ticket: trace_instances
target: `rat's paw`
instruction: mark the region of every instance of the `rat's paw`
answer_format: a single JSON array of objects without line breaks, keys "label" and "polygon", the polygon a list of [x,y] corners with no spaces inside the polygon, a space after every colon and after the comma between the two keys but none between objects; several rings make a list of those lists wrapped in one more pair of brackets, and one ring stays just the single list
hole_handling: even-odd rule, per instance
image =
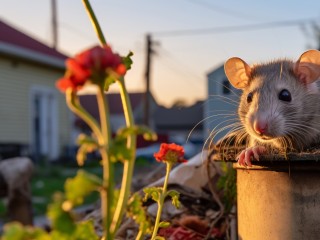
[{"label": "rat's paw", "polygon": [[264,153],[266,152],[266,148],[262,146],[253,146],[255,147],[251,147],[244,150],[238,155],[237,159],[240,166],[247,166],[251,167],[252,166],[251,162],[251,158],[253,158],[259,161],[259,155]]}]

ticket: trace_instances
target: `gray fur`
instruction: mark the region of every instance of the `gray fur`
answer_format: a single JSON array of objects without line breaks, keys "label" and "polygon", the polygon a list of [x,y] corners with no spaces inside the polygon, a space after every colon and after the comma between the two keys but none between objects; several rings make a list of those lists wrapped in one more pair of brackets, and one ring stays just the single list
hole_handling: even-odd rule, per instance
[{"label": "gray fur", "polygon": [[[239,117],[249,136],[250,141],[249,146],[262,145],[271,148],[276,148],[282,150],[290,149],[291,150],[303,150],[319,140],[320,132],[320,93],[318,87],[314,84],[306,85],[295,76],[293,68],[294,62],[287,60],[278,60],[269,63],[257,65],[252,68],[251,76],[249,81],[249,85],[243,90],[238,111]],[[253,129],[253,119],[263,115],[267,116],[269,129],[267,136],[262,137],[255,133]],[[292,101],[288,102],[279,100],[278,96],[282,89],[286,89],[291,93]],[[253,94],[253,101],[247,104],[247,96],[251,91]]]}]

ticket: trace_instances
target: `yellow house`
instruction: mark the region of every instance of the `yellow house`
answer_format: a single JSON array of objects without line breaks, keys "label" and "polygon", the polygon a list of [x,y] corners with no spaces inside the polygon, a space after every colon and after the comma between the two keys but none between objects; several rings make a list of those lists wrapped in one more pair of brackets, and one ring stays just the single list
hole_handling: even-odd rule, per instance
[{"label": "yellow house", "polygon": [[0,157],[5,158],[9,157],[28,154],[35,158],[44,157],[50,160],[55,160],[63,155],[63,149],[71,144],[72,120],[72,115],[66,106],[64,95],[58,92],[55,86],[55,81],[63,75],[65,70],[64,63],[66,56],[8,25],[0,20]]}]

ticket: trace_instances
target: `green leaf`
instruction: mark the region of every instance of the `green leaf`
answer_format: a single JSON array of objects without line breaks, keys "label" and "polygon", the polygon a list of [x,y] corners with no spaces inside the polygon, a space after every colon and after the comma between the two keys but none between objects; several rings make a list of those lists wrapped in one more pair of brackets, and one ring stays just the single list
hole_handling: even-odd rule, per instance
[{"label": "green leaf", "polygon": [[93,221],[89,220],[91,221],[86,221],[77,223],[77,228],[73,236],[73,239],[80,240],[98,240],[99,238],[96,234],[94,228]]},{"label": "green leaf", "polygon": [[152,130],[146,126],[140,125],[136,125],[132,127],[127,127],[119,129],[117,133],[116,137],[120,139],[126,139],[129,135],[134,134],[138,135],[142,135],[145,140],[150,141],[156,141],[157,139],[157,134]]},{"label": "green leaf", "polygon": [[13,223],[9,224],[6,224],[4,227],[4,233],[2,237],[3,240],[18,240],[23,239],[23,237],[25,233],[25,231],[22,225],[23,224],[17,223]]},{"label": "green leaf", "polygon": [[122,61],[124,64],[127,70],[130,70],[131,68],[132,63],[133,65],[133,61],[131,57],[133,56],[133,52],[130,51],[126,57],[122,57]]},{"label": "green leaf", "polygon": [[80,146],[77,152],[76,157],[77,162],[79,166],[83,166],[86,159],[87,152],[85,147],[84,146]]},{"label": "green leaf", "polygon": [[92,145],[93,149],[94,148],[98,146],[98,142],[96,141],[97,140],[85,134],[81,133],[81,135],[80,133],[77,139],[77,144],[80,145],[84,144],[88,144]]},{"label": "green leaf", "polygon": [[83,166],[84,162],[86,159],[87,153],[90,153],[94,151],[99,148],[98,142],[94,139],[84,134],[80,134],[77,140],[77,144],[80,146],[77,153],[76,159],[79,166]]},{"label": "green leaf", "polygon": [[111,85],[116,82],[116,75],[115,77],[114,73],[110,72],[109,71],[105,80],[104,89],[106,91],[108,91],[110,86]]},{"label": "green leaf", "polygon": [[82,204],[85,197],[94,191],[98,191],[102,184],[102,180],[96,176],[92,174],[86,172],[82,170],[79,170],[74,178],[68,178],[65,183],[65,189],[66,199],[74,206]]},{"label": "green leaf", "polygon": [[170,196],[172,198],[172,202],[173,206],[177,207],[175,208],[180,208],[181,204],[180,200],[179,202],[180,193],[174,190],[171,190],[167,192],[167,196]]},{"label": "green leaf", "polygon": [[162,188],[160,187],[147,187],[149,188],[144,188],[143,190],[145,194],[145,196],[143,200],[145,201],[149,198],[151,198],[155,201],[158,202],[160,199],[160,197],[162,193]]},{"label": "green leaf", "polygon": [[236,184],[236,171],[237,170],[233,169],[232,165],[224,162],[222,162],[221,167],[223,171],[224,175],[220,176],[220,177],[217,182],[217,188],[223,192],[223,202],[225,207],[225,211],[227,212],[231,211],[232,208],[236,202],[237,191]]},{"label": "green leaf", "polygon": [[127,211],[127,215],[135,220],[135,221],[139,226],[139,231],[143,233],[141,234],[144,235],[147,233],[151,233],[152,227],[151,228],[151,223],[146,214],[146,211],[144,207],[143,208],[142,197],[137,193],[136,193],[128,200]]},{"label": "green leaf", "polygon": [[21,223],[15,222],[7,224],[3,227],[4,231],[1,239],[4,240],[30,240],[28,239],[37,240],[49,240],[51,239],[48,233],[46,232],[42,229],[29,226],[23,226]]},{"label": "green leaf", "polygon": [[159,223],[159,228],[166,228],[170,226],[170,222],[163,221]]},{"label": "green leaf", "polygon": [[42,229],[41,228],[27,227],[26,228],[27,232],[25,236],[27,237],[26,239],[43,240],[49,240],[51,239],[48,233]]},{"label": "green leaf", "polygon": [[110,144],[109,150],[110,160],[113,162],[121,161],[122,162],[126,160],[130,160],[132,155],[132,152],[127,148],[126,144],[126,140],[124,139],[115,138]]},{"label": "green leaf", "polygon": [[65,234],[56,230],[54,230],[50,232],[51,238],[53,240],[57,239],[58,240],[69,240],[73,239],[71,235]]},{"label": "green leaf", "polygon": [[48,210],[47,215],[48,217],[51,221],[53,229],[62,233],[64,233],[70,235],[75,231],[76,227],[73,216],[70,212],[63,209],[63,206],[65,199],[62,193],[56,193],[53,197],[53,202],[48,206]]}]

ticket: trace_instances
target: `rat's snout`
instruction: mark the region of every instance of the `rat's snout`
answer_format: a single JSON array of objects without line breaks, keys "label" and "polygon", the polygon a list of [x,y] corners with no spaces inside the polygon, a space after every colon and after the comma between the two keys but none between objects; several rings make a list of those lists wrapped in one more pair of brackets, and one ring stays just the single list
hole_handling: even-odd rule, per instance
[{"label": "rat's snout", "polygon": [[267,121],[259,119],[257,119],[254,121],[253,128],[254,130],[257,134],[262,135],[267,134],[268,132],[268,126]]}]

